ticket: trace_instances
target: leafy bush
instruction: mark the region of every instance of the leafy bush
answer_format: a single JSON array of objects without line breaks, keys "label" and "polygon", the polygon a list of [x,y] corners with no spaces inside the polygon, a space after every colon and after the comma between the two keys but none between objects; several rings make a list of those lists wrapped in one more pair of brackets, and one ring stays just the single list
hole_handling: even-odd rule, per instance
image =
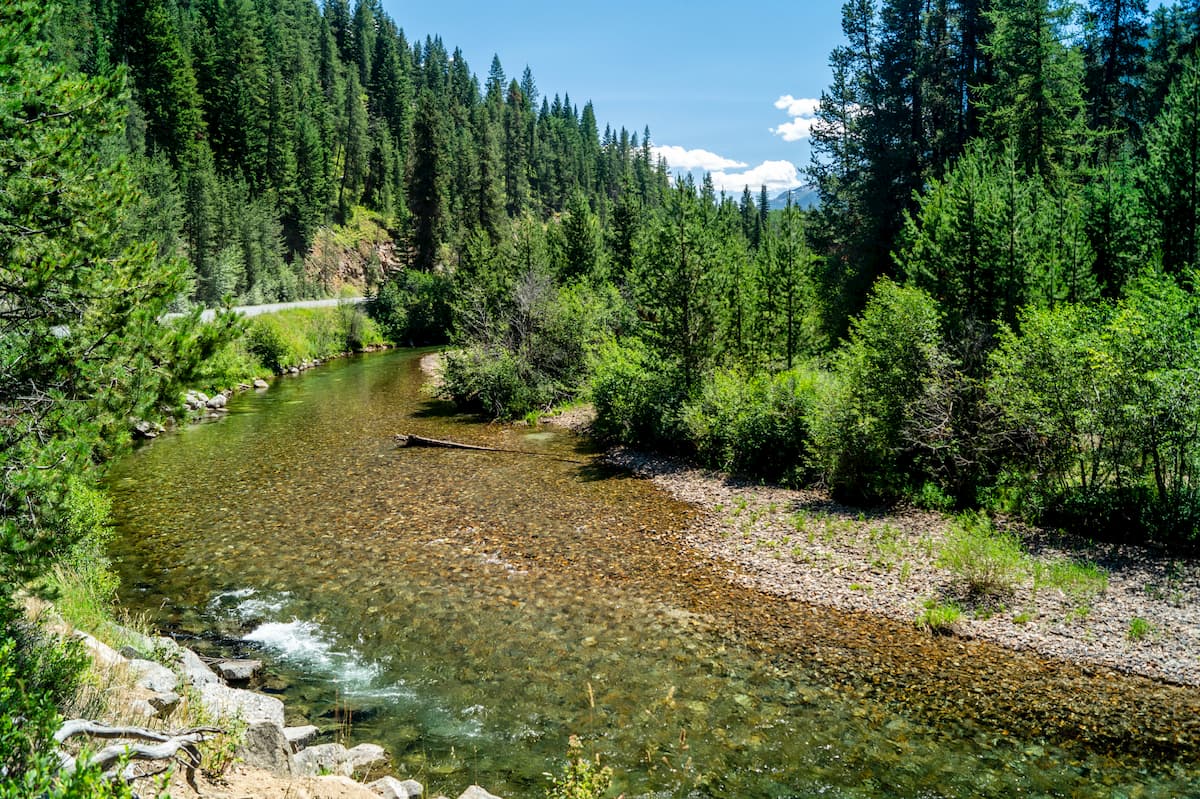
[{"label": "leafy bush", "polygon": [[1029,559],[1016,534],[996,529],[990,518],[980,513],[964,513],[957,518],[946,537],[937,560],[938,565],[951,571],[962,580],[964,589],[974,597],[997,597],[1010,594],[1029,571]]},{"label": "leafy bush", "polygon": [[696,399],[684,405],[682,413],[683,424],[691,443],[703,461],[712,467],[777,479],[785,476],[797,480],[802,477],[809,447],[808,419],[815,402],[822,375],[813,368],[801,368],[772,376],[764,374],[747,376],[739,370],[720,371],[706,377]]},{"label": "leafy bush", "polygon": [[526,414],[538,405],[539,393],[522,377],[520,364],[515,356],[505,350],[491,351],[476,347],[465,350],[450,351],[445,354],[442,372],[443,383],[441,391],[456,403],[494,418],[514,418]]},{"label": "leafy bush", "polygon": [[906,429],[911,423],[911,406],[920,397],[943,357],[939,349],[940,325],[937,306],[925,292],[883,279],[877,284],[861,317],[853,321],[848,342],[834,356],[833,377],[818,395],[811,428],[818,462],[826,481],[835,494],[855,500],[889,501],[901,496],[913,478],[914,453],[906,442]]},{"label": "leafy bush", "polygon": [[678,412],[683,400],[678,383],[668,375],[650,368],[651,357],[647,348],[638,338],[619,341],[609,339],[594,351],[591,360],[591,398],[597,412],[592,431],[601,439],[647,447],[677,444],[682,436]]},{"label": "leafy bush", "polygon": [[568,761],[561,776],[546,775],[552,782],[545,795],[547,799],[601,799],[609,790],[612,780],[612,770],[608,767],[600,767],[598,756],[595,761],[585,757],[581,743],[577,737],[571,736],[568,749]]},{"label": "leafy bush", "polygon": [[379,324],[384,334],[393,342],[410,346],[438,344],[448,341],[452,320],[451,299],[452,281],[442,274],[406,269],[393,275],[381,286],[377,295],[369,305],[369,313]]}]

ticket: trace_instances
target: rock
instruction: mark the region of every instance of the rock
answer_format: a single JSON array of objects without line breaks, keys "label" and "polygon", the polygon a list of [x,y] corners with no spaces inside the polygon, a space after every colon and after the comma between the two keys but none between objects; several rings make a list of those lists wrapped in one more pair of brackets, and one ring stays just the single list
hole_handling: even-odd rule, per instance
[{"label": "rock", "polygon": [[406,780],[402,781],[392,776],[386,776],[367,785],[367,787],[385,799],[417,799],[423,795],[423,786],[415,780]]},{"label": "rock", "polygon": [[331,773],[338,772],[340,766],[345,760],[348,751],[343,745],[336,743],[328,743],[307,748],[295,754],[292,759],[296,775],[312,776],[324,773]]},{"label": "rock", "polygon": [[181,697],[176,692],[169,692],[156,693],[151,696],[147,700],[156,711],[156,715],[161,718],[165,718],[171,714],[181,701]]},{"label": "rock", "polygon": [[320,776],[314,780],[315,797],[338,797],[338,799],[378,799],[378,796],[365,786],[343,775]]},{"label": "rock", "polygon": [[481,787],[476,785],[472,785],[465,790],[457,799],[501,799],[490,793]]},{"label": "rock", "polygon": [[178,679],[174,672],[159,663],[142,659],[133,659],[129,661],[130,671],[134,674],[136,684],[156,693],[169,693],[174,691],[178,683]]},{"label": "rock", "polygon": [[289,369],[288,368],[288,373],[295,375],[299,374],[300,370],[300,369],[294,366]]},{"label": "rock", "polygon": [[216,410],[217,409],[221,409],[225,407],[227,403],[227,398],[223,393],[219,393],[208,399],[206,403],[205,403],[208,408]]},{"label": "rock", "polygon": [[142,717],[146,719],[151,719],[159,716],[159,710],[153,706],[149,700],[141,698],[131,700],[124,704],[124,709],[134,717]]},{"label": "rock", "polygon": [[291,746],[293,752],[298,752],[306,747],[315,739],[319,732],[317,727],[313,725],[306,725],[302,726],[286,727],[283,730],[285,737]]},{"label": "rock", "polygon": [[153,439],[159,434],[155,427],[151,422],[144,420],[136,420],[132,425],[132,432],[138,437],[145,439]]},{"label": "rock", "polygon": [[269,388],[269,383],[265,380],[261,378],[255,378],[253,382],[253,387],[258,390],[263,390]]},{"label": "rock", "polygon": [[178,656],[185,681],[194,687],[198,687],[208,684],[218,684],[220,680],[216,673],[192,650],[185,648],[181,648]]},{"label": "rock", "polygon": [[217,671],[222,678],[229,682],[244,682],[250,680],[262,667],[261,661],[244,659],[222,661],[216,664]]},{"label": "rock", "polygon": [[265,721],[273,722],[282,728],[284,724],[284,704],[278,699],[250,691],[228,687],[219,683],[207,683],[199,686],[202,703],[209,712],[218,717],[238,717],[250,724]]},{"label": "rock", "polygon": [[125,665],[128,661],[115,650],[86,633],[78,631],[74,634],[89,652],[95,662],[103,666],[110,667]]},{"label": "rock", "polygon": [[346,751],[345,759],[339,768],[340,772],[350,775],[356,772],[366,772],[376,767],[384,765],[388,759],[386,752],[381,746],[369,743],[362,743]]},{"label": "rock", "polygon": [[282,727],[272,722],[259,722],[249,726],[245,733],[244,740],[237,750],[236,756],[249,767],[264,769],[276,774],[291,776],[294,772],[291,749]]}]

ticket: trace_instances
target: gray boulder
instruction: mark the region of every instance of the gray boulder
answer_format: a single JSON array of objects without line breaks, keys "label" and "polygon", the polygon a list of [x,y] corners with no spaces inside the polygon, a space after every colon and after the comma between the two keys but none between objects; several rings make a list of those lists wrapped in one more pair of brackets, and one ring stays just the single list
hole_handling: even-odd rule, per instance
[{"label": "gray boulder", "polygon": [[284,705],[279,699],[250,691],[228,687],[219,683],[208,683],[200,686],[201,701],[206,709],[213,715],[219,717],[238,717],[250,724],[266,721],[276,723],[281,729],[284,725]]},{"label": "gray boulder", "polygon": [[364,743],[347,750],[345,759],[339,767],[339,772],[349,776],[355,772],[365,772],[386,764],[388,758],[384,749],[379,745],[368,743]]},{"label": "gray boulder", "polygon": [[317,727],[313,725],[306,725],[302,726],[285,727],[283,730],[285,737],[291,746],[293,752],[298,752],[306,747],[315,739],[319,732]]},{"label": "gray boulder", "polygon": [[216,674],[195,652],[187,648],[181,648],[178,654],[180,664],[184,679],[192,686],[197,687],[208,684],[217,684],[221,681]]},{"label": "gray boulder", "polygon": [[385,799],[419,799],[423,794],[424,790],[422,784],[412,779],[403,781],[391,776],[387,776],[368,784],[368,788]]},{"label": "gray boulder", "polygon": [[223,409],[227,403],[227,397],[222,393],[218,393],[207,400],[206,405],[209,409]]},{"label": "gray boulder", "polygon": [[348,750],[342,745],[337,743],[328,743],[307,748],[292,756],[295,773],[301,776],[314,776],[322,774],[338,773],[340,765],[345,761]]},{"label": "gray boulder", "polygon": [[248,726],[243,741],[235,754],[249,767],[263,769],[279,775],[292,776],[294,771],[290,744],[286,738],[282,727],[272,722],[259,722]]},{"label": "gray boulder", "polygon": [[84,648],[89,652],[92,658],[97,664],[108,667],[113,667],[126,664],[127,660],[115,650],[87,633],[77,631],[75,635],[83,644]]},{"label": "gray boulder", "polygon": [[153,661],[141,659],[131,659],[128,666],[135,679],[135,684],[159,694],[174,692],[178,683],[178,679],[174,672],[162,665]]},{"label": "gray boulder", "polygon": [[269,383],[265,380],[261,378],[255,378],[253,382],[253,387],[258,390],[263,390],[269,388]]},{"label": "gray boulder", "polygon": [[178,693],[172,692],[153,693],[147,700],[150,704],[157,712],[157,717],[164,718],[170,715],[181,702],[181,698]]}]

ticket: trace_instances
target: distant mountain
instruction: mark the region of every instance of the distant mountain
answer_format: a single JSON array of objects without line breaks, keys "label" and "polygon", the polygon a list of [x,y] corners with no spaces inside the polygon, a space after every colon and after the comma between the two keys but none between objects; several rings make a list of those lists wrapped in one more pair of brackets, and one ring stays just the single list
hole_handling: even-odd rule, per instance
[{"label": "distant mountain", "polygon": [[[809,187],[800,187],[790,190],[792,197],[792,203],[802,209],[816,208],[819,204],[819,196],[817,190]],[[769,201],[770,210],[782,209],[786,207],[789,191],[784,191]]]}]

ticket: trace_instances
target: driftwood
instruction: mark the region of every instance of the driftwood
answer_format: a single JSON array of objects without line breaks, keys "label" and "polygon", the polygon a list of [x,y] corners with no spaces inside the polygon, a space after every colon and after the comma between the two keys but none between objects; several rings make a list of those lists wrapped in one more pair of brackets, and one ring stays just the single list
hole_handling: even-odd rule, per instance
[{"label": "driftwood", "polygon": [[[66,773],[74,773],[78,768],[99,766],[103,772],[124,760],[178,760],[190,774],[200,763],[198,744],[223,731],[218,727],[200,727],[174,732],[164,732],[135,727],[113,727],[86,719],[75,719],[63,723],[53,738],[60,744],[77,735],[85,735],[91,738],[108,739],[119,739],[126,742],[114,744],[78,759],[64,752],[60,752],[61,768]],[[120,776],[129,781],[137,777],[130,764]],[[129,741],[148,741],[153,743],[129,743]]]},{"label": "driftwood", "polygon": [[467,444],[448,440],[435,439],[409,434],[397,434],[393,437],[398,447],[404,448],[421,447],[459,449],[466,450],[518,454],[539,457],[546,457],[565,462],[582,464],[586,461],[561,457],[548,453],[542,453],[516,449],[493,447]]}]

